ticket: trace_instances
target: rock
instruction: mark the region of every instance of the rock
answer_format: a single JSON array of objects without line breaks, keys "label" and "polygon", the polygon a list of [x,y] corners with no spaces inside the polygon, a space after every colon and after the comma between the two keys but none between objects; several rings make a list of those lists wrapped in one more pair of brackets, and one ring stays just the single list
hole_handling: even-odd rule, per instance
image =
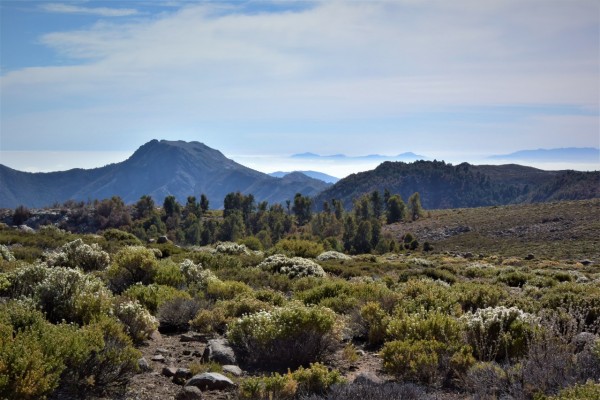
[{"label": "rock", "polygon": [[473,253],[469,252],[465,253],[463,255],[464,258],[469,259],[473,258]]},{"label": "rock", "polygon": [[585,260],[581,260],[580,262],[582,265],[587,266],[593,264],[593,261],[592,261],[588,259],[583,259]]},{"label": "rock", "polygon": [[147,360],[143,357],[139,359],[138,360],[138,366],[142,372],[147,372],[152,370]]},{"label": "rock", "polygon": [[225,390],[235,388],[235,384],[231,380],[225,376],[219,373],[204,373],[193,376],[184,386],[193,386],[197,387],[201,390]]},{"label": "rock", "polygon": [[150,339],[154,341],[157,341],[162,339],[162,337],[159,331],[157,330],[156,330],[152,332],[150,336]]},{"label": "rock", "polygon": [[237,377],[241,376],[243,373],[242,369],[239,366],[235,365],[223,365],[222,368],[223,371],[231,374]]},{"label": "rock", "polygon": [[201,393],[200,389],[195,386],[184,386],[181,391],[176,394],[175,399],[178,400],[198,400],[203,398],[202,391]]},{"label": "rock", "polygon": [[157,244],[161,244],[168,243],[169,241],[168,237],[163,235],[164,236],[159,236],[156,242]]},{"label": "rock", "polygon": [[380,384],[384,382],[383,379],[371,372],[366,372],[360,374],[356,376],[353,382],[356,384],[366,385],[373,384]]},{"label": "rock", "polygon": [[157,242],[155,241],[157,240],[153,238],[149,238],[147,242],[150,244]]},{"label": "rock", "polygon": [[172,367],[163,367],[162,371],[162,375],[166,376],[167,377],[172,377],[176,375],[177,369],[178,368],[174,367],[170,366]]},{"label": "rock", "polygon": [[159,354],[152,357],[151,360],[157,362],[165,362],[165,357]]},{"label": "rock", "polygon": [[192,356],[200,358],[203,356],[203,353],[199,351],[194,351],[192,354]]},{"label": "rock", "polygon": [[180,385],[184,385],[188,379],[192,378],[192,373],[190,369],[186,368],[177,368],[173,378],[173,382]]},{"label": "rock", "polygon": [[157,348],[156,351],[156,353],[166,355],[164,354],[169,354],[169,351],[167,349],[161,348]]},{"label": "rock", "polygon": [[220,364],[227,365],[232,365],[236,364],[236,359],[235,354],[233,350],[229,345],[226,339],[212,339],[214,340],[209,340],[208,344],[204,351],[203,358],[204,362],[214,361]]},{"label": "rock", "polygon": [[186,334],[182,334],[180,337],[180,341],[183,342],[201,342],[205,343],[209,341],[206,335],[199,334],[195,333],[196,334],[187,333]]},{"label": "rock", "polygon": [[531,254],[529,254],[523,259],[528,260],[532,260],[536,257],[534,255],[530,253]]}]

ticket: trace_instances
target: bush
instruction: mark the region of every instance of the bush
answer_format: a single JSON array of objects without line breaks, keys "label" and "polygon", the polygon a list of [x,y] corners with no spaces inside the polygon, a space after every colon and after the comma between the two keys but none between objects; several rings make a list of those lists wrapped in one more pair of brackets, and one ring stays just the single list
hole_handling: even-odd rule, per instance
[{"label": "bush", "polygon": [[178,265],[170,259],[159,260],[158,266],[154,280],[155,284],[171,286],[178,289],[182,289],[185,285],[186,278],[183,273],[181,269],[180,265]]},{"label": "bush", "polygon": [[537,322],[537,318],[530,314],[526,313],[515,307],[507,308],[503,306],[481,309],[471,313],[467,313],[461,317],[466,325],[467,338],[468,342],[474,349],[476,358],[483,361],[499,361],[519,357],[525,354],[529,336]]},{"label": "bush", "polygon": [[44,279],[34,286],[32,297],[36,305],[43,311],[50,322],[57,323],[63,321],[84,324],[88,323],[102,315],[108,314],[112,308],[112,295],[101,280],[91,275],[84,273],[78,269],[60,267],[47,269]]},{"label": "bush", "polygon": [[225,254],[229,255],[233,255],[250,254],[250,252],[244,244],[240,244],[232,242],[223,242],[216,245],[215,249],[217,253]]},{"label": "bush", "polygon": [[298,382],[298,389],[300,392],[309,393],[323,394],[332,386],[336,384],[340,384],[345,382],[337,370],[330,370],[324,365],[320,363],[315,363],[306,368],[301,367],[292,373],[293,378]]},{"label": "bush", "polygon": [[58,251],[45,254],[46,262],[49,266],[60,266],[70,268],[79,268],[85,271],[104,270],[110,265],[110,257],[98,244],[86,245],[81,239],[77,239],[62,246]]},{"label": "bush", "polygon": [[138,300],[152,315],[155,315],[159,307],[166,302],[177,298],[190,299],[191,297],[188,293],[169,286],[153,284],[146,286],[141,284],[137,284],[129,287],[122,295],[134,300]]},{"label": "bush", "polygon": [[600,398],[600,383],[595,382],[591,380],[586,383],[574,385],[573,387],[566,388],[562,390],[555,396],[549,397],[548,400],[574,400],[589,399],[591,400]]},{"label": "bush", "polygon": [[352,257],[340,252],[334,251],[327,251],[318,255],[316,258],[318,261],[337,260],[352,260]]},{"label": "bush", "polygon": [[435,340],[419,340],[415,341],[405,340],[396,340],[384,344],[381,353],[384,369],[402,379],[413,380],[429,384],[434,383],[438,376],[439,355],[445,347],[444,344]]},{"label": "bush", "polygon": [[341,338],[342,325],[333,311],[323,307],[307,307],[299,303],[292,303],[285,307],[278,307],[270,311],[263,311],[241,317],[229,325],[228,338],[230,342],[238,351],[244,361],[252,365],[259,365],[264,368],[270,365],[277,367],[296,367],[320,360],[324,356],[330,353]]},{"label": "bush", "polygon": [[461,304],[463,311],[469,311],[473,312],[479,309],[484,308],[494,307],[498,306],[501,302],[509,297],[509,295],[506,289],[500,286],[475,282],[467,282],[463,283],[458,283],[452,287],[453,291],[456,295],[459,303]]},{"label": "bush", "polygon": [[108,271],[108,278],[111,289],[116,293],[120,293],[135,283],[148,284],[152,283],[158,267],[158,262],[153,251],[141,246],[129,246],[118,251],[114,258],[113,264]]},{"label": "bush", "polygon": [[131,341],[123,332],[119,323],[107,317],[101,317],[98,321],[79,329],[74,325],[61,324],[53,325],[46,321],[41,313],[18,302],[10,302],[0,305],[0,397],[8,399],[40,399],[51,395],[56,398],[88,397],[89,394],[112,397],[122,393],[129,378],[136,368],[139,353],[131,345]]},{"label": "bush", "polygon": [[387,327],[386,336],[391,339],[396,340],[435,340],[443,343],[447,346],[455,346],[462,342],[463,324],[458,319],[436,310],[437,311],[424,311],[415,313],[407,314],[401,311],[391,319]]},{"label": "bush", "polygon": [[379,303],[373,302],[368,302],[361,308],[360,313],[365,328],[367,332],[368,343],[371,345],[379,345],[383,343],[386,335],[386,331],[391,317],[382,309]]},{"label": "bush", "polygon": [[216,279],[209,281],[206,290],[206,295],[207,299],[216,300],[230,300],[240,295],[252,293],[252,288],[242,282],[234,281],[223,281]]},{"label": "bush", "polygon": [[388,382],[380,384],[372,383],[354,383],[349,384],[333,385],[325,395],[314,395],[301,397],[301,400],[388,400],[392,399],[407,400],[430,400],[437,399],[437,397],[428,395],[423,388],[412,383],[402,383]]},{"label": "bush", "polygon": [[291,256],[307,258],[315,258],[320,254],[324,252],[324,248],[322,244],[316,242],[311,240],[293,239],[282,239],[275,245],[275,250]]},{"label": "bush", "polygon": [[157,315],[159,322],[159,330],[164,333],[181,332],[186,332],[190,326],[190,322],[197,314],[200,308],[200,304],[198,300],[194,299],[187,299],[178,297],[174,299],[166,301],[158,307]]},{"label": "bush", "polygon": [[216,308],[212,309],[200,309],[195,316],[190,322],[190,327],[195,331],[203,333],[212,333],[216,332],[220,334],[224,333],[226,329],[226,326],[229,320],[225,314],[225,311],[221,308]]},{"label": "bush", "polygon": [[3,260],[11,262],[16,260],[13,254],[7,246],[0,244],[0,260]]},{"label": "bush", "polygon": [[277,254],[267,258],[257,266],[272,273],[278,273],[286,275],[290,278],[294,278],[310,276],[322,277],[326,275],[322,267],[313,261],[299,257],[295,257],[289,258],[281,254]]},{"label": "bush", "polygon": [[120,301],[117,301],[114,308],[114,314],[124,325],[129,336],[137,343],[141,343],[146,339],[158,328],[158,320],[150,314],[137,300],[132,301],[130,300],[124,299]]}]

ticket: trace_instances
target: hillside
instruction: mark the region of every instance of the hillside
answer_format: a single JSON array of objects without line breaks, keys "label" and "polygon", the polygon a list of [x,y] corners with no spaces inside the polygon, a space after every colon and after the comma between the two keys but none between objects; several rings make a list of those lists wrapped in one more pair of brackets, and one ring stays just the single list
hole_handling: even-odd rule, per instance
[{"label": "hillside", "polygon": [[600,228],[600,199],[583,200],[459,209],[431,210],[426,217],[413,222],[388,225],[383,229],[398,239],[408,232],[414,234],[422,243],[426,241],[432,243],[436,251],[466,252],[524,257],[530,254],[540,258],[569,259],[577,260],[588,259],[596,262],[600,261],[600,239],[598,235]]},{"label": "hillside", "polygon": [[600,197],[600,172],[548,171],[513,164],[496,166],[492,165],[477,166],[464,163],[454,166],[441,161],[417,161],[413,163],[395,162],[383,162],[376,169],[348,176],[317,196],[314,204],[322,204],[324,200],[337,199],[342,200],[346,208],[350,208],[354,199],[365,193],[377,190],[382,192],[386,189],[393,193],[399,193],[405,200],[414,192],[420,193],[423,206],[427,209],[439,209],[473,207],[565,200],[587,199]]},{"label": "hillside", "polygon": [[225,157],[222,153],[199,142],[167,141],[153,140],[140,147],[130,158],[122,162],[91,170],[75,169],[61,172],[43,173],[25,173],[0,165],[0,179],[3,189],[0,193],[0,207],[12,208],[21,204],[31,207],[39,207],[72,199],[77,200],[102,199],[118,195],[127,203],[136,202],[142,195],[149,194],[160,204],[167,195],[173,195],[181,202],[185,202],[187,196],[206,194],[213,207],[220,207],[226,193],[238,191],[253,194],[257,201],[282,202],[293,198],[297,191],[305,195],[313,196],[326,187],[327,183],[302,175],[283,178],[275,178],[241,165]]}]

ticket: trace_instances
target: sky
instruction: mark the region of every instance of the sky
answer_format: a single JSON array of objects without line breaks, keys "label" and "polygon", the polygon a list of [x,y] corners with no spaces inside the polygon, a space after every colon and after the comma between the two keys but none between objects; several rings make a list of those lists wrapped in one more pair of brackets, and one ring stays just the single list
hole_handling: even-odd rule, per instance
[{"label": "sky", "polygon": [[[243,164],[266,172],[293,169],[318,169],[339,177],[375,165],[299,164],[287,156],[297,153],[364,155],[369,154],[393,155],[409,151],[452,162],[484,160],[488,156],[526,149],[572,147],[600,147],[600,3],[596,0],[511,0],[273,1],[18,1],[0,0],[0,163],[29,172],[95,167],[124,160],[143,144],[153,139],[200,141]],[[574,169],[600,169],[600,161],[594,165],[565,165]]]}]

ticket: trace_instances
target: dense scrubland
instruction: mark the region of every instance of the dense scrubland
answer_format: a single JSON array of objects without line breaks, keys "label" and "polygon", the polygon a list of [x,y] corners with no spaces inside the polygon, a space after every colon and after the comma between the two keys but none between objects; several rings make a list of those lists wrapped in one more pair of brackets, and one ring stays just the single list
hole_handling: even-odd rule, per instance
[{"label": "dense scrubland", "polygon": [[[6,224],[0,225],[0,398],[16,399],[61,398],[354,399],[497,399],[594,399],[600,397],[600,291],[599,200],[450,210],[423,210],[418,192],[405,201],[397,194],[373,192],[358,198],[350,212],[338,201],[323,203],[321,212],[314,213],[310,198],[298,195],[286,205],[255,204],[252,195],[227,194],[224,210],[210,210],[207,199],[190,197],[183,206],[170,196],[158,208],[147,195],[130,207],[117,198],[85,203],[70,202],[50,210],[29,210],[23,207],[4,212]],[[194,386],[198,376],[208,372],[221,374],[232,382],[205,391],[207,383]],[[216,356],[215,338],[227,357]],[[225,364],[239,365],[240,372]]]}]

